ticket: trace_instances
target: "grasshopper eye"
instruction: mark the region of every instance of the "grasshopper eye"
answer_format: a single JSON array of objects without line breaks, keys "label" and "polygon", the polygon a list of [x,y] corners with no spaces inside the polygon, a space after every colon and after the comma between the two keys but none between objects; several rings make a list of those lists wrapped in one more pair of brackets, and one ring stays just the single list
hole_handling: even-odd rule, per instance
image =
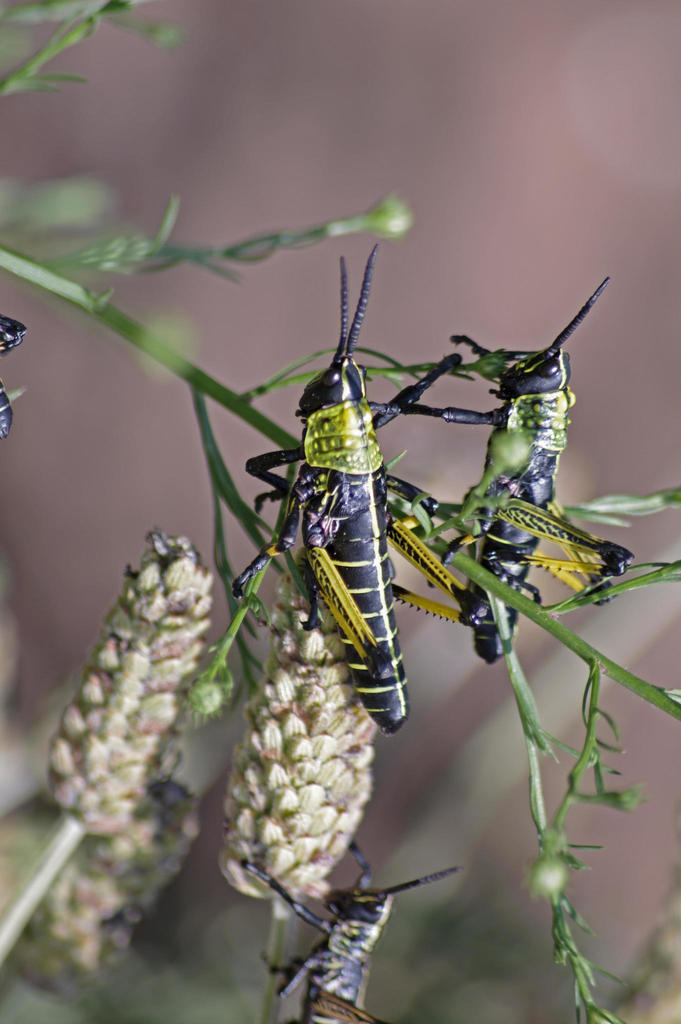
[{"label": "grasshopper eye", "polygon": [[339,369],[333,368],[329,368],[324,374],[322,378],[322,384],[326,387],[333,387],[341,381],[341,373]]}]

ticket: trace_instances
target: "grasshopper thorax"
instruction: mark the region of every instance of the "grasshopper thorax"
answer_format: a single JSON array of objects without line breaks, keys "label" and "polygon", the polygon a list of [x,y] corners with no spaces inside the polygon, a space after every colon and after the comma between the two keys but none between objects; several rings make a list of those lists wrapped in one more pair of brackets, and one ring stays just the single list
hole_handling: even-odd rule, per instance
[{"label": "grasshopper thorax", "polygon": [[360,296],[351,326],[349,328],[347,272],[345,260],[341,257],[341,329],[339,343],[331,365],[311,380],[305,388],[296,414],[305,421],[314,412],[347,402],[358,402],[366,398],[365,371],[353,358],[353,353],[365,315],[377,249],[376,245],[370,254],[365,271]]}]

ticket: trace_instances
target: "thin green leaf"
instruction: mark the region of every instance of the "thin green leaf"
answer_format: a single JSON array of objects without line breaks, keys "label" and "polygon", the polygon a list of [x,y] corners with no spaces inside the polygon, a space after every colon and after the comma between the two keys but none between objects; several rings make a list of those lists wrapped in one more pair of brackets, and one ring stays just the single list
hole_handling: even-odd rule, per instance
[{"label": "thin green leaf", "polygon": [[169,199],[158,230],[152,244],[152,251],[155,251],[160,245],[165,243],[172,232],[178,217],[180,208],[180,198],[176,195],[172,195]]},{"label": "thin green leaf", "polygon": [[312,374],[299,375],[295,378],[291,378],[291,374],[296,370],[322,356],[330,354],[331,349],[324,349],[315,352],[290,363],[260,384],[241,393],[243,399],[250,402],[255,398],[281,387],[298,382],[304,382],[311,379]]},{"label": "thin green leaf", "polygon": [[[49,88],[48,75],[41,78],[38,74],[42,66],[62,52],[88,38],[95,32],[100,22],[100,16],[95,14],[85,20],[77,23],[67,22],[56,30],[45,45],[23,64],[0,81],[0,95],[7,94],[33,88],[31,83],[42,82],[44,86]],[[57,76],[51,76],[55,81]]]},{"label": "thin green leaf", "polygon": [[[590,870],[590,866],[585,862],[578,858],[567,849],[563,854],[563,858],[565,862],[571,870],[578,871]],[[570,843],[570,849],[574,848]]]},{"label": "thin green leaf", "polygon": [[575,506],[566,507],[566,511],[571,515],[588,519],[594,514],[599,516],[603,515],[610,516],[614,514],[618,515],[641,516],[654,514],[665,509],[681,506],[681,488],[673,488],[642,496],[627,494],[617,494],[604,496]]},{"label": "thin green leaf", "polygon": [[[561,908],[575,923],[585,933],[593,936],[595,933],[583,917],[579,913],[565,895],[561,900]],[[590,968],[595,966],[588,960],[584,959],[584,963],[588,964]]]},{"label": "thin green leaf", "polygon": [[423,532],[425,541],[429,539],[433,526],[432,520],[425,508],[423,504],[424,500],[431,498],[426,492],[420,492],[410,505],[410,512],[416,519]]},{"label": "thin green leaf", "polygon": [[[598,583],[579,592],[564,600],[551,605],[544,606],[546,611],[556,615],[561,615],[580,607],[609,600],[621,594],[661,583],[677,583],[681,581],[681,560],[666,564],[649,572],[618,582],[606,580],[605,585]],[[659,565],[659,563],[642,563],[632,567],[630,571],[645,568],[647,564]]]}]

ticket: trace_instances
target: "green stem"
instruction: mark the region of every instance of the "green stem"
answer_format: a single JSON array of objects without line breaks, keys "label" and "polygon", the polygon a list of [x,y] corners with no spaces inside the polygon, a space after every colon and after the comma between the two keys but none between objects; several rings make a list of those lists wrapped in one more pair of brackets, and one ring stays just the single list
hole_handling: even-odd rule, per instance
[{"label": "green stem", "polygon": [[540,724],[535,700],[512,644],[512,634],[509,626],[504,603],[494,596],[490,594],[490,605],[502,642],[509,676],[520,715],[524,733],[527,741],[536,746],[544,753],[551,753],[550,745]]},{"label": "green stem", "polygon": [[[69,23],[58,28],[43,47],[19,68],[0,80],[0,95],[6,95],[27,89],[25,83],[35,76],[42,66],[66,49],[72,47],[93,34],[96,30],[101,19],[100,15],[94,14],[70,28]],[[100,8],[106,5],[106,0],[92,6]]]},{"label": "green stem", "polygon": [[453,564],[465,575],[477,583],[480,587],[514,608],[552,635],[589,665],[596,661],[600,663],[606,674],[616,682],[630,690],[648,702],[658,707],[677,719],[681,721],[681,705],[671,698],[664,689],[651,684],[620,666],[555,619],[536,603],[500,581],[491,573],[469,556],[459,552],[453,558]]},{"label": "green stem", "polygon": [[5,910],[0,921],[0,965],[4,962],[26,925],[58,875],[86,834],[85,828],[78,820],[68,815],[64,815],[59,823],[57,831],[29,880],[17,897]]},{"label": "green stem", "polygon": [[527,735],[525,739],[528,759],[530,791],[530,812],[539,836],[543,834],[547,824],[546,811],[537,747]]},{"label": "green stem", "polygon": [[268,567],[266,566],[249,581],[246,592],[230,622],[226,631],[215,646],[210,663],[198,679],[203,680],[214,680],[225,664],[233,643],[237,639],[240,627],[248,612],[263,607],[257,596],[257,593]]},{"label": "green stem", "polygon": [[278,974],[272,968],[283,963],[286,952],[288,927],[292,918],[291,908],[278,896],[271,900],[271,914],[270,931],[267,949],[267,963],[270,968],[267,972],[265,986],[263,992],[258,1024],[274,1024],[277,1015],[278,989]]},{"label": "green stem", "polygon": [[267,417],[242,400],[238,394],[208,375],[167,344],[163,339],[153,334],[115,307],[107,305],[95,314],[99,320],[151,358],[165,366],[196,390],[214,399],[282,447],[295,447],[299,443],[295,437],[276,425]]},{"label": "green stem", "polygon": [[507,668],[521,720],[528,759],[530,811],[540,842],[546,828],[547,820],[539,760],[539,753],[552,754],[551,748],[539,721],[535,700],[512,644],[512,636],[504,603],[490,594],[490,605],[503,645]]},{"label": "green stem", "polygon": [[[625,593],[661,583],[678,583],[681,577],[681,561],[677,560],[652,570],[616,583],[608,582],[607,595],[609,599]],[[603,591],[594,590],[583,595],[581,591],[567,599],[545,607],[551,614],[560,615],[578,608],[603,600]],[[646,566],[638,565],[630,567],[632,571]]]},{"label": "green stem", "polygon": [[154,263],[145,269],[159,270],[189,260],[213,270],[220,270],[220,264],[226,261],[239,262],[251,262],[263,260],[281,248],[298,248],[311,245],[330,238],[356,233],[370,232],[380,237],[395,239],[402,238],[410,228],[412,221],[411,211],[399,197],[389,193],[367,211],[298,230],[285,230],[269,233],[226,246],[206,247],[192,247],[165,243],[155,248],[150,257]]},{"label": "green stem", "polygon": [[226,247],[207,247],[195,248],[165,244],[154,253],[154,259],[173,262],[191,257],[195,258],[229,260],[244,262],[253,262],[265,259],[279,248],[310,245],[329,237],[328,225],[322,225],[297,232],[293,231],[283,231],[257,237]]},{"label": "green stem", "polygon": [[211,377],[160,338],[108,302],[108,294],[96,295],[74,281],[50,270],[16,252],[0,247],[0,268],[67,301],[86,312],[148,356],[184,380],[194,389],[212,398],[283,448],[296,447],[299,441],[246,402],[236,393]]},{"label": "green stem", "polygon": [[681,488],[672,488],[646,495],[633,495],[623,494],[607,495],[576,506],[566,506],[565,510],[569,515],[585,518],[590,518],[592,514],[608,517],[613,516],[632,515],[637,516],[653,514],[670,507],[677,507],[681,505]]}]

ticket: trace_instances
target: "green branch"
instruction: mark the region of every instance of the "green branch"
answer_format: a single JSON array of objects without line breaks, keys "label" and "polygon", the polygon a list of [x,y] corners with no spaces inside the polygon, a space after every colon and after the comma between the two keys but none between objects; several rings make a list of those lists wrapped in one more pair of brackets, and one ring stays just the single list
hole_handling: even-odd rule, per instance
[{"label": "green branch", "polygon": [[212,398],[283,448],[296,446],[299,441],[245,401],[236,393],[207,374],[173,348],[162,338],[128,316],[109,302],[110,292],[97,295],[71,279],[64,277],[17,253],[0,246],[0,267],[27,282],[60,297],[88,314],[126,340],[150,358],[159,363],[185,381],[195,390]]},{"label": "green branch", "polygon": [[561,623],[557,621],[538,604],[499,580],[471,557],[459,552],[454,556],[452,563],[465,575],[485,590],[517,610],[552,635],[589,665],[598,660],[607,675],[618,683],[677,719],[681,721],[681,705],[669,696],[665,689],[651,684],[627,670],[589,644]]},{"label": "green branch", "polygon": [[99,15],[95,15],[73,26],[69,23],[57,29],[45,45],[37,53],[18,68],[0,80],[0,96],[25,91],[56,91],[58,82],[71,81],[77,82],[85,80],[79,76],[63,74],[39,75],[39,70],[49,61],[65,50],[90,37],[96,30],[101,19]]},{"label": "green branch", "polygon": [[173,46],[181,39],[181,31],[172,25],[143,21],[129,17],[139,3],[147,0],[59,0],[47,0],[43,3],[20,4],[0,9],[0,21],[20,23],[62,22],[49,39],[34,55],[0,81],[0,96],[25,91],[55,91],[62,82],[85,82],[82,76],[65,73],[39,74],[42,68],[64,51],[91,37],[104,20],[113,21],[121,27],[131,30],[160,46]]},{"label": "green branch", "polygon": [[80,821],[69,815],[63,814],[55,830],[53,836],[28,880],[10,904],[4,908],[0,922],[0,965],[4,962],[28,922],[59,874],[86,834],[85,829]]},{"label": "green branch", "polygon": [[365,212],[296,230],[281,230],[222,246],[196,246],[170,243],[168,239],[174,226],[179,204],[177,198],[171,199],[159,229],[153,238],[140,233],[122,234],[97,241],[79,250],[59,256],[52,261],[52,265],[125,274],[165,270],[183,263],[191,263],[236,281],[238,275],[227,265],[262,261],[281,249],[306,247],[330,238],[360,233],[370,233],[382,238],[396,240],[405,236],[412,224],[412,211],[401,198],[392,193],[384,196]]}]

